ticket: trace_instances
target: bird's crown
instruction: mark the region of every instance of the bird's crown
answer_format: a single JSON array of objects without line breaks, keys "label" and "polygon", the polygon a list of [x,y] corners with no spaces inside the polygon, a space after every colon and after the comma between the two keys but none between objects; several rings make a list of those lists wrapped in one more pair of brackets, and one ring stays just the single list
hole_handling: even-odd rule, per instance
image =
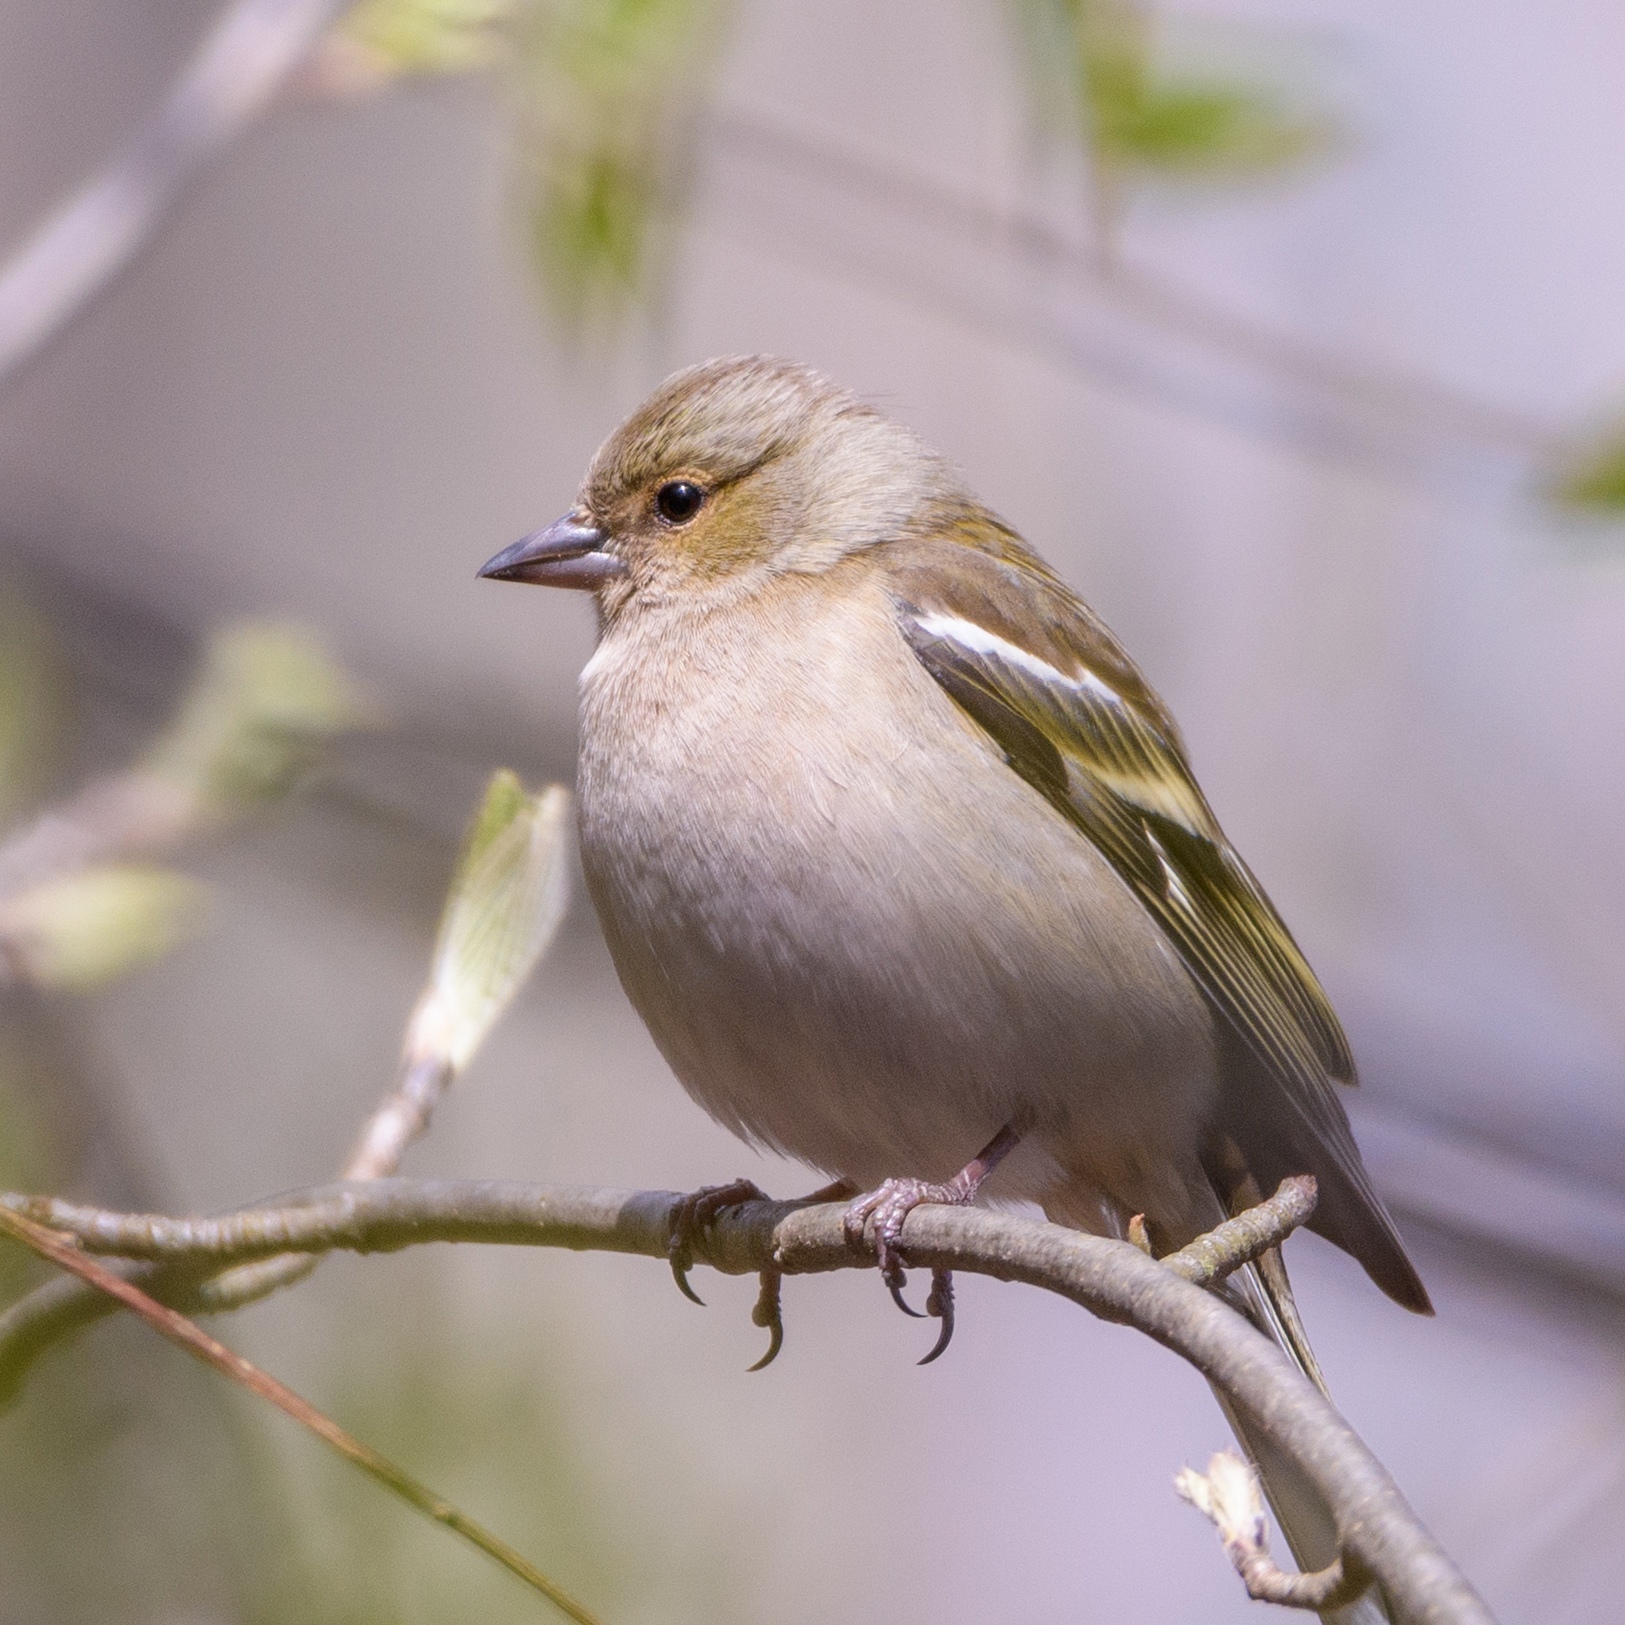
[{"label": "bird's crown", "polygon": [[895,536],[960,484],[948,465],[915,436],[810,367],[770,356],[716,359],[672,375],[608,438],[588,469],[580,494],[580,511],[603,530],[644,588],[827,568],[845,555]]}]

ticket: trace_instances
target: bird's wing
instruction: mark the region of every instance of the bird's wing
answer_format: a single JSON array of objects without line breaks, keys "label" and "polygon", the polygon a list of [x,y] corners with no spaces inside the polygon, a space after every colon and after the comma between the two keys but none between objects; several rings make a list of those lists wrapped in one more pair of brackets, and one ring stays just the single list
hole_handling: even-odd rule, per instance
[{"label": "bird's wing", "polygon": [[905,635],[925,669],[1002,750],[1009,764],[1096,845],[1157,921],[1210,1001],[1280,1088],[1316,1141],[1359,1160],[1330,1080],[1354,1081],[1353,1061],[1341,1027],[1318,981],[1265,893],[1221,831],[1192,775],[1173,720],[1104,625],[1008,531],[984,518],[968,537],[930,537],[891,544],[884,566]]}]

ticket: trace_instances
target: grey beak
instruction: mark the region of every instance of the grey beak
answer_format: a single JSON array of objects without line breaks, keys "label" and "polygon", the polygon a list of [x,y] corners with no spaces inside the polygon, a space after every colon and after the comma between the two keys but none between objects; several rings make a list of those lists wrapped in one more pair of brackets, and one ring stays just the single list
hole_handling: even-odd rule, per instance
[{"label": "grey beak", "polygon": [[503,549],[480,568],[479,577],[584,590],[591,590],[626,572],[625,563],[602,549],[608,538],[605,530],[575,512]]}]

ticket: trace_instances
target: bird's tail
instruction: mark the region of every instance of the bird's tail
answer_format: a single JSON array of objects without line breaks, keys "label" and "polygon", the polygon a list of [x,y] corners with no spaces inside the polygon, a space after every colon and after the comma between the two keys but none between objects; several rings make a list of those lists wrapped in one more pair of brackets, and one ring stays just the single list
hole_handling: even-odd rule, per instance
[{"label": "bird's tail", "polygon": [[[1325,1567],[1339,1555],[1336,1524],[1328,1507],[1305,1473],[1216,1389],[1215,1393],[1240,1444],[1258,1471],[1268,1501],[1300,1567],[1307,1572]],[[1277,1248],[1231,1277],[1231,1289],[1249,1316],[1325,1394],[1326,1385],[1299,1318],[1283,1260]],[[1321,1613],[1323,1625],[1391,1625],[1392,1616],[1376,1586],[1353,1603]]]}]

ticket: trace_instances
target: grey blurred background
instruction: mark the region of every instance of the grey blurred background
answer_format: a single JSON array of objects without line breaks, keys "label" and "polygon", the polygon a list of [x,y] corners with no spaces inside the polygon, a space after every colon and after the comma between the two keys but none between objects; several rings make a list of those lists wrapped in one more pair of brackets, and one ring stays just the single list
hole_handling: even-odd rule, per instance
[{"label": "grey blurred background", "polygon": [[[329,54],[185,194],[121,280],[0,393],[0,563],[56,674],[45,795],[131,757],[171,707],[210,628],[249,615],[311,627],[366,691],[378,727],[343,740],[304,794],[185,852],[216,893],[206,932],[92,994],[13,990],[4,1039],[7,1178],[111,1202],[206,1210],[329,1177],[392,1071],[462,824],[493,766],[568,781],[588,606],[473,580],[489,553],[563,510],[598,439],[667,370],[714,354],[772,350],[815,363],[920,430],[1099,607],[1176,710],[1217,813],[1281,906],[1347,1022],[1365,1078],[1350,1115],[1440,1308],[1434,1322],[1406,1318],[1315,1237],[1289,1250],[1305,1316],[1340,1404],[1508,1625],[1615,1618],[1625,1505],[1625,848],[1625,536],[1611,508],[1609,414],[1625,386],[1625,13],[1601,0],[1476,6],[1184,0],[1156,38],[1173,71],[1260,74],[1317,122],[1290,162],[1108,167],[1053,131],[1011,7],[984,0],[748,0],[677,8],[683,40],[640,83],[669,156],[650,272],[618,310],[583,313],[567,267],[537,279],[535,150],[583,115],[534,62],[334,86],[355,57]],[[952,1356],[921,1372],[922,1335],[862,1276],[789,1283],[785,1354],[758,1376],[749,1283],[704,1280],[701,1313],[647,1261],[443,1251],[348,1261],[215,1329],[435,1483],[618,1621],[1237,1621],[1257,1615],[1170,1477],[1226,1438],[1202,1381],[1147,1341],[1015,1288],[969,1280]],[[0,1422],[0,1621],[520,1620],[541,1611],[516,1587],[128,1325],[104,1325],[46,1365]],[[538,975],[408,1161],[408,1171],[680,1189],[745,1173],[788,1196],[810,1176],[745,1150],[686,1101],[626,1005],[583,899]],[[63,0],[0,6],[0,240],[16,243],[160,101],[215,10],[191,0]]]}]

